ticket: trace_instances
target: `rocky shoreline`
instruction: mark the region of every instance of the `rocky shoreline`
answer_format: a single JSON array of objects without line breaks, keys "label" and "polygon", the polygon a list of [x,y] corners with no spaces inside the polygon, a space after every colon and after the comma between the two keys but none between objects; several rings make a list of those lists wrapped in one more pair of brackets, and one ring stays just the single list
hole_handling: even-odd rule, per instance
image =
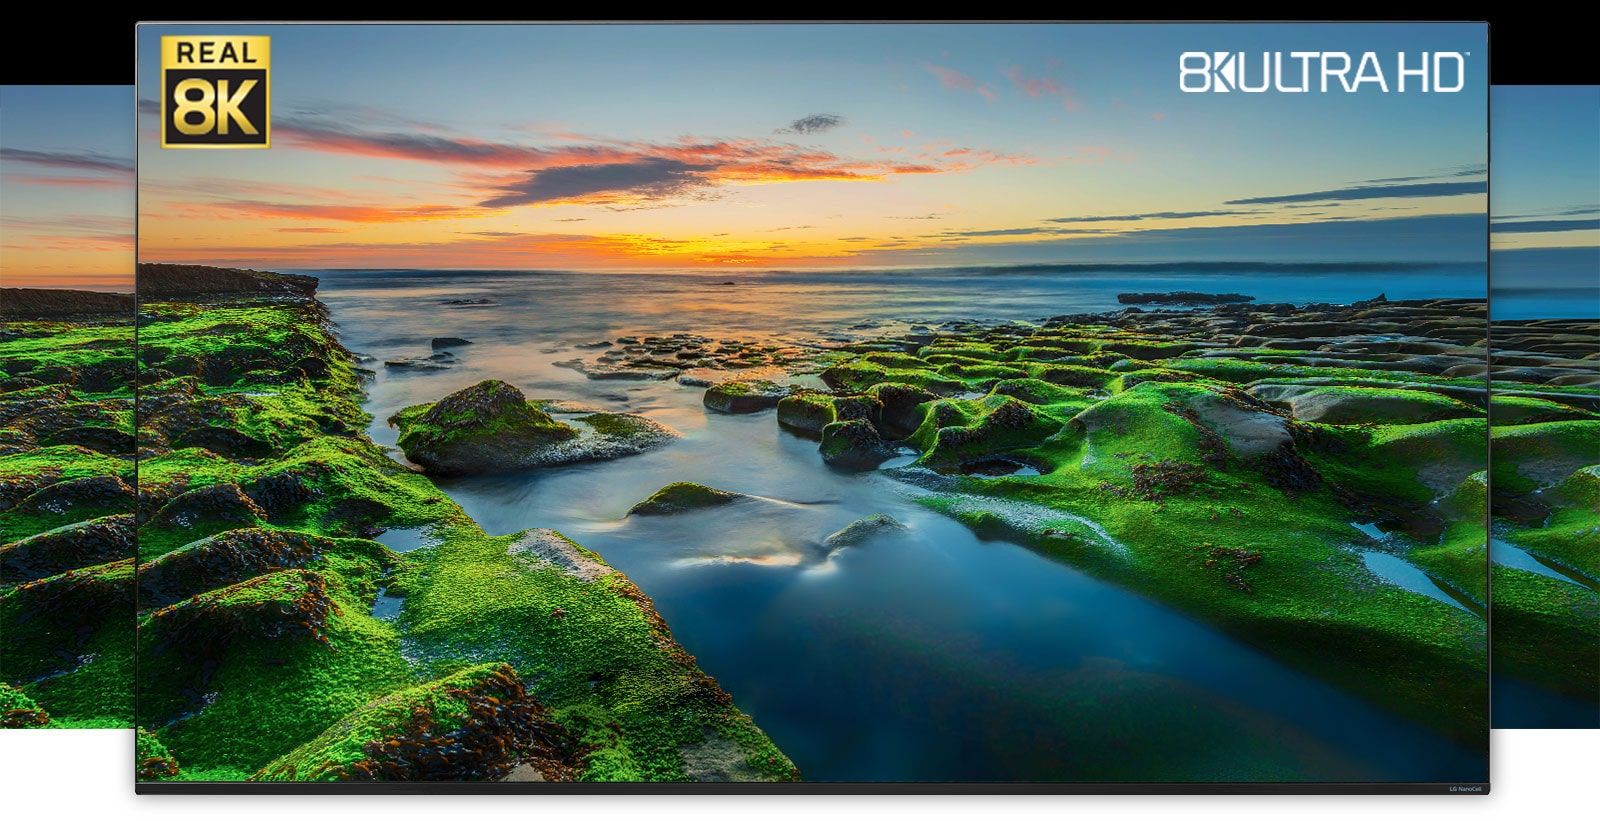
[{"label": "rocky shoreline", "polygon": [[[139,545],[141,557],[139,727],[153,765],[145,776],[202,780],[765,780],[798,778],[793,765],[676,642],[648,597],[602,559],[548,530],[490,537],[425,476],[399,465],[366,437],[360,371],[332,335],[312,282],[263,272],[223,271],[215,278],[228,287],[179,302],[146,302],[141,319]],[[198,273],[194,267],[141,266],[141,284],[177,298]],[[401,553],[378,541],[392,528],[420,534],[421,547]],[[612,429],[624,423],[580,413],[596,436],[626,439]],[[521,416],[549,419],[567,409],[528,405],[516,396]],[[436,434],[453,429],[443,410],[426,419]]]},{"label": "rocky shoreline", "polygon": [[[492,380],[393,415],[409,471],[366,437],[359,366],[333,336],[313,278],[196,266],[140,266],[149,293],[140,315],[138,432],[134,432],[132,328],[88,318],[0,326],[0,613],[9,629],[0,704],[10,726],[139,726],[141,778],[639,780],[797,779],[794,766],[677,643],[647,597],[603,559],[549,530],[489,537],[428,476],[527,470],[579,460],[620,458],[670,444],[677,433],[650,419],[522,393]],[[1477,749],[1487,726],[1487,614],[1492,576],[1496,672],[1600,704],[1600,559],[1593,547],[1600,516],[1600,321],[1489,322],[1483,301],[1374,299],[1347,305],[1257,304],[1239,294],[1202,309],[1182,294],[1120,311],[997,325],[960,322],[826,348],[721,340],[682,333],[588,341],[566,365],[594,379],[668,379],[703,390],[707,413],[773,413],[780,428],[818,441],[818,457],[840,472],[882,471],[919,490],[918,500],[988,537],[1006,539],[1167,603],[1304,669]],[[678,482],[635,506],[633,515],[660,515],[743,500],[740,494]],[[138,585],[139,715],[131,711],[132,641],[134,533],[142,566]],[[1486,528],[1544,568],[1489,563]],[[1409,564],[1433,586],[1420,591],[1384,575],[1379,555]],[[867,519],[834,534],[843,548],[898,524]],[[421,548],[402,553],[381,543],[389,530],[413,532]],[[440,368],[467,339],[441,337],[430,344]]]}]

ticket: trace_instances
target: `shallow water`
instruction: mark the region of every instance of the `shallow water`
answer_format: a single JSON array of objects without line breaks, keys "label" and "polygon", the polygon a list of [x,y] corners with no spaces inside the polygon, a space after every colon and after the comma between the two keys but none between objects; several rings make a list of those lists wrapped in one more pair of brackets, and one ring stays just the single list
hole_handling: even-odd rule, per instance
[{"label": "shallow water", "polygon": [[1600,585],[1574,569],[1535,555],[1517,546],[1498,538],[1490,538],[1490,557],[1494,564],[1526,571],[1564,582],[1600,592]]},{"label": "shallow water", "polygon": [[[754,288],[679,281],[655,286],[634,278],[601,300],[577,283],[553,280],[515,289],[505,274],[437,278],[328,275],[322,291],[348,347],[381,358],[424,353],[432,336],[466,336],[455,369],[424,373],[381,372],[369,389],[374,439],[391,445],[396,434],[381,421],[394,411],[494,376],[517,385],[531,398],[564,398],[646,415],[684,434],[675,444],[641,456],[509,475],[443,480],[438,483],[491,534],[548,526],[598,552],[650,595],[680,641],[812,780],[1482,780],[1487,758],[1304,674],[1176,611],[1010,543],[978,540],[967,528],[918,504],[919,491],[882,473],[840,474],[821,463],[814,442],[780,430],[771,411],[741,417],[705,412],[700,390],[666,382],[599,382],[550,363],[575,356],[573,344],[625,334],[687,332],[749,339],[857,336],[961,317],[1027,318],[1110,306],[1015,289],[1008,280],[902,283],[899,292],[783,281]],[[674,516],[626,517],[629,506],[673,481],[693,481],[757,497],[718,508]],[[822,540],[856,519],[887,513],[907,528],[831,552]],[[442,300],[488,296],[501,304],[451,310]],[[1121,290],[1164,290],[1174,286],[1120,280]],[[672,301],[686,289],[699,300],[688,308]],[[1347,286],[1363,299],[1375,282]],[[1233,280],[1210,290],[1252,290]],[[1209,290],[1189,279],[1180,287]]]},{"label": "shallow water", "polygon": [[1409,591],[1420,594],[1476,615],[1482,615],[1462,602],[1445,586],[1421,569],[1398,557],[1379,551],[1362,551],[1361,555],[1366,568],[1386,581]]}]

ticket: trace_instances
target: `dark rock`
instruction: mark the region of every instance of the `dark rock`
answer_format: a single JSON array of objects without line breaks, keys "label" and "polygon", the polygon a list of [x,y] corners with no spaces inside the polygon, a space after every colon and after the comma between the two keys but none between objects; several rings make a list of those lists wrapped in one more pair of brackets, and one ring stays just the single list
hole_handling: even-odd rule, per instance
[{"label": "dark rock", "polygon": [[871,516],[858,520],[824,538],[824,545],[831,549],[836,549],[856,545],[883,534],[906,531],[906,525],[885,514],[876,514]]},{"label": "dark rock", "polygon": [[1117,296],[1119,303],[1132,305],[1143,304],[1178,305],[1214,305],[1230,303],[1244,303],[1254,301],[1255,297],[1234,293],[1212,294],[1188,291],[1177,291],[1161,293],[1124,293]]},{"label": "dark rock", "polygon": [[0,547],[0,577],[8,584],[18,584],[48,577],[70,570],[131,558],[135,550],[133,516],[121,514],[71,524],[41,533]]},{"label": "dark rock", "polygon": [[474,344],[471,341],[457,337],[436,337],[431,340],[431,348],[436,351],[448,348]]},{"label": "dark rock", "polygon": [[677,482],[664,487],[647,499],[636,504],[628,510],[628,515],[665,515],[725,505],[747,497],[743,494],[720,490],[691,482]]},{"label": "dark rock", "polygon": [[260,459],[272,455],[274,449],[271,444],[231,428],[213,425],[202,425],[191,428],[172,438],[171,445],[175,448],[202,448],[223,457],[231,459]]},{"label": "dark rock", "polygon": [[16,512],[26,514],[63,514],[95,511],[112,512],[131,509],[135,496],[134,491],[121,478],[114,476],[96,476],[53,484],[43,488],[24,499],[13,508]]},{"label": "dark rock", "polygon": [[921,424],[926,412],[925,404],[940,399],[936,394],[912,385],[896,383],[880,383],[868,389],[868,396],[878,402],[877,421],[884,434],[896,439],[908,438]]},{"label": "dark rock", "polygon": [[150,520],[151,527],[187,529],[204,524],[227,522],[248,526],[263,522],[267,517],[266,512],[245,494],[237,484],[222,483],[182,493],[163,505]]},{"label": "dark rock", "polygon": [[822,440],[819,450],[825,463],[846,470],[871,470],[894,455],[894,451],[883,440],[870,421],[862,418],[830,423],[822,429]]},{"label": "dark rock", "polygon": [[303,568],[321,563],[328,552],[336,547],[333,543],[304,533],[251,528],[225,531],[188,544],[140,565],[138,581],[142,608],[163,607],[208,591],[232,585],[259,576],[281,570]]}]

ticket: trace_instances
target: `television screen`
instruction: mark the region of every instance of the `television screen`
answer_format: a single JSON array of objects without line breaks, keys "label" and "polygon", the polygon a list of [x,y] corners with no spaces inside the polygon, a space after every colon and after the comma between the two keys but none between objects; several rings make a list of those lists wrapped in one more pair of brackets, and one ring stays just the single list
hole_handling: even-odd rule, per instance
[{"label": "television screen", "polygon": [[0,728],[127,728],[133,722],[134,514],[134,146],[130,86],[36,86],[0,85]]},{"label": "television screen", "polygon": [[142,25],[139,30],[139,438],[138,699],[142,790],[306,788],[314,782],[454,782],[501,790],[556,789],[536,782],[752,784],[738,789],[1482,791],[1488,779],[1487,490],[1487,27],[1481,24],[753,25]]},{"label": "television screen", "polygon": [[1600,118],[1600,86],[1497,86],[1492,89],[1494,185],[1492,204],[1493,482],[1492,507],[1494,726],[1498,728],[1600,728],[1600,552],[1596,549],[1600,509]]}]

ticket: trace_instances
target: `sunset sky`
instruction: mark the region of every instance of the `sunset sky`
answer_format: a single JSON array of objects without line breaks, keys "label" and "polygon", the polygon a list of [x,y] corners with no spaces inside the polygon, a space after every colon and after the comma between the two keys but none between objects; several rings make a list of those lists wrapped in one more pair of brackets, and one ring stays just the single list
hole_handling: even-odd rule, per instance
[{"label": "sunset sky", "polygon": [[[140,28],[140,259],[289,268],[347,267],[639,269],[847,268],[1138,260],[1482,260],[1486,150],[1485,28],[1481,25],[995,26],[504,26],[500,27],[146,26]],[[268,150],[212,151],[161,149],[156,101],[161,34],[271,34],[273,145]],[[1462,93],[1184,94],[1177,89],[1178,54],[1194,51],[1315,50],[1469,52]]]},{"label": "sunset sky", "polygon": [[133,290],[134,248],[134,187],[133,90],[126,86],[0,86],[0,287],[63,287],[127,291]]}]

